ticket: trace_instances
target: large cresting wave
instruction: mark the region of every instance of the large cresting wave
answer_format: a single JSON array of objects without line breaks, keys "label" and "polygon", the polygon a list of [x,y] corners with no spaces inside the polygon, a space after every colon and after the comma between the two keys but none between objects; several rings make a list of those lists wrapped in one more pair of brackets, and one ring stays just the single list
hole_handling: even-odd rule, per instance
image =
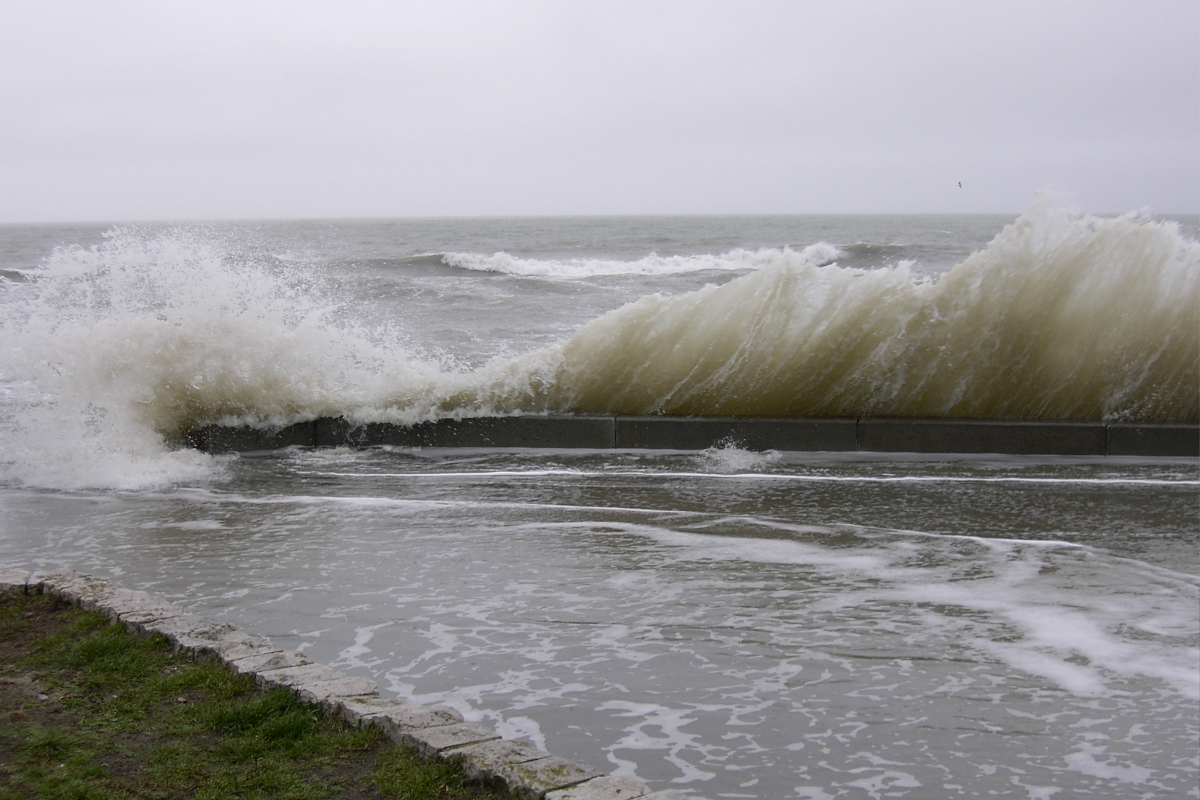
[{"label": "large cresting wave", "polygon": [[906,265],[867,270],[782,260],[725,284],[674,297],[648,296],[589,323],[561,346],[483,370],[487,382],[446,398],[441,407],[480,403],[500,409],[685,415],[962,418],[1172,422],[1196,423],[1200,417],[1200,244],[1181,235],[1176,225],[1131,215],[1107,219],[1074,214],[1040,203],[1007,227],[986,247],[936,279],[917,275]]}]

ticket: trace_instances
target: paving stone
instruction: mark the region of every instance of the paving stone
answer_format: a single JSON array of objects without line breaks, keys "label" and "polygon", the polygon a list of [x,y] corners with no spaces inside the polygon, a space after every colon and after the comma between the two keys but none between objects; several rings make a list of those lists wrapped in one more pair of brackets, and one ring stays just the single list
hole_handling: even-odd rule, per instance
[{"label": "paving stone", "polygon": [[599,771],[587,765],[574,762],[554,756],[549,756],[537,760],[503,765],[497,768],[496,774],[507,783],[510,791],[518,800],[543,800],[547,792],[571,786],[602,775]]},{"label": "paving stone", "polygon": [[372,719],[387,710],[398,706],[400,701],[393,698],[383,697],[376,694],[370,694],[363,696],[338,697],[332,705],[331,713],[338,718],[355,727],[364,727],[375,724]]},{"label": "paving stone", "polygon": [[240,674],[251,674],[312,664],[311,660],[298,651],[284,651],[275,649],[243,657],[229,660],[228,664],[236,672]]},{"label": "paving stone", "polygon": [[210,627],[204,627],[188,633],[179,633],[175,644],[182,649],[212,653],[224,660],[228,660],[231,654],[246,655],[262,652],[269,652],[274,650],[273,646],[265,639],[253,636],[239,628],[231,626],[226,627],[226,623],[215,623]]},{"label": "paving stone", "polygon": [[497,739],[483,742],[446,751],[445,755],[463,758],[468,772],[472,777],[479,778],[499,777],[499,769],[503,766],[540,759],[550,756],[548,752],[543,751],[530,742],[521,740],[512,740]]},{"label": "paving stone", "polygon": [[75,574],[72,570],[54,570],[49,572],[35,572],[32,576],[32,580],[40,585],[53,587],[59,583],[67,580]]},{"label": "paving stone", "polygon": [[107,610],[110,600],[120,592],[127,592],[131,591],[104,579],[97,579],[90,581],[79,581],[75,583],[78,593],[73,601],[82,609],[88,611],[96,611],[107,614]]},{"label": "paving stone", "polygon": [[566,789],[553,791],[547,794],[546,800],[639,800],[650,793],[650,789],[645,784],[629,778],[613,776],[602,776],[584,782]]},{"label": "paving stone", "polygon": [[227,664],[235,660],[248,658],[252,656],[261,656],[281,652],[269,640],[240,631],[238,634],[212,643],[211,650]]},{"label": "paving stone", "polygon": [[500,738],[493,730],[477,723],[464,722],[439,726],[420,728],[407,728],[385,725],[385,730],[390,738],[399,745],[411,747],[426,755],[434,755],[451,748]]},{"label": "paving stone", "polygon": [[26,587],[31,574],[24,570],[14,568],[8,569],[0,570],[0,594],[24,594],[28,591]]},{"label": "paving stone", "polygon": [[306,702],[321,705],[331,709],[335,706],[338,698],[366,695],[378,691],[378,686],[374,681],[368,678],[359,676],[343,676],[339,679],[301,684],[295,688]]},{"label": "paving stone", "polygon": [[307,684],[337,680],[344,675],[325,664],[310,663],[305,665],[261,671],[257,672],[257,679],[260,684],[278,686],[295,687]]},{"label": "paving stone", "polygon": [[118,620],[130,628],[143,629],[148,624],[175,617],[183,616],[188,613],[185,609],[160,601],[158,601],[143,608],[118,614]]},{"label": "paving stone", "polygon": [[99,598],[95,608],[114,621],[119,621],[128,625],[139,625],[184,615],[188,613],[185,609],[165,602],[143,591],[134,591],[115,585],[110,587],[110,591]]},{"label": "paving stone", "polygon": [[463,715],[451,706],[437,704],[429,706],[411,703],[407,710],[401,711],[388,712],[385,716],[390,722],[401,726],[417,728],[434,727],[449,723],[454,724],[464,722]]},{"label": "paving stone", "polygon": [[217,643],[223,641],[237,642],[245,634],[241,629],[229,623],[213,621],[192,613],[181,615],[144,623],[144,629],[160,633],[167,637],[177,649],[193,652],[216,652]]},{"label": "paving stone", "polygon": [[93,610],[102,599],[115,588],[107,579],[75,574],[67,581],[55,587],[58,594],[64,598],[86,610]]},{"label": "paving stone", "polygon": [[363,698],[349,697],[339,699],[333,712],[349,723],[358,726],[372,724],[407,729],[431,727],[463,722],[462,714],[447,706],[424,706],[403,699],[372,696]]},{"label": "paving stone", "polygon": [[162,634],[172,641],[181,634],[189,633],[211,623],[205,618],[190,612],[184,613],[142,623],[145,629]]},{"label": "paving stone", "polygon": [[102,579],[78,574],[70,570],[61,570],[37,575],[43,591],[49,591],[56,596],[70,603],[79,604],[81,599],[88,598],[108,582]]},{"label": "paving stone", "polygon": [[252,635],[229,623],[215,622],[167,604],[163,604],[144,593],[136,593],[121,589],[97,608],[112,620],[122,622],[127,629],[144,632],[157,632],[167,637],[177,649],[198,653],[211,653],[227,663],[233,659],[278,651],[268,640]]},{"label": "paving stone", "polygon": [[146,592],[130,590],[119,586],[112,586],[95,609],[106,615],[112,621],[118,621],[121,614],[141,611],[153,608],[162,604]]}]

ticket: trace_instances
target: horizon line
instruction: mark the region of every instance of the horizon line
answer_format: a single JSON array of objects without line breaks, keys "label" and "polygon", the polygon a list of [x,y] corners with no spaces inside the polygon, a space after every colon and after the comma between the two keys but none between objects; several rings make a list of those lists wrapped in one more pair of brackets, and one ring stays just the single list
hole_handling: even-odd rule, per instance
[{"label": "horizon line", "polygon": [[[216,216],[120,218],[115,217],[0,220],[0,226],[41,225],[128,225],[151,224],[223,223],[358,221],[449,220],[564,219],[699,218],[772,217],[921,217],[963,217],[970,216],[1019,217],[1026,209],[1015,211],[953,212],[909,211],[809,212],[693,212],[675,213],[653,212],[609,213],[531,213],[439,214],[292,216]],[[1129,209],[1122,211],[1079,211],[1094,216],[1121,216],[1127,214],[1140,214],[1155,218],[1177,218],[1200,217],[1199,211],[1156,212],[1145,209]]]}]

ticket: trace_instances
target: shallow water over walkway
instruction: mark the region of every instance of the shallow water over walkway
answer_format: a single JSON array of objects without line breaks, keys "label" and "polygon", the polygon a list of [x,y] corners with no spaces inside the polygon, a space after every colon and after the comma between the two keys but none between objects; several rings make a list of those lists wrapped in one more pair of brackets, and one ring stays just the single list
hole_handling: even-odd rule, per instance
[{"label": "shallow water over walkway", "polygon": [[218,479],[159,491],[57,492],[10,488],[0,493],[0,561],[38,569],[68,564],[162,594],[209,616],[224,618],[417,701],[446,701],[509,736],[526,735],[557,754],[714,798],[1015,796],[1184,796],[1196,786],[1199,682],[1197,667],[1200,586],[1195,521],[1200,513],[1200,474],[1194,461],[1042,458],[913,459],[761,453],[728,448],[697,453],[302,450],[228,458]]}]

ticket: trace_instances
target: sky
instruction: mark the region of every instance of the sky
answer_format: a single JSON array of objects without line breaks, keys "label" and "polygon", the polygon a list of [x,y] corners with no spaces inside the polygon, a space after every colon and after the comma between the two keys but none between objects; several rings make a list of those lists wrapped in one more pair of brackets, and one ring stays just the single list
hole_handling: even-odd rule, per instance
[{"label": "sky", "polygon": [[875,0],[635,0],[437,0],[433,2],[258,0],[187,2],[0,0],[0,222],[194,219],[606,214],[1017,213],[1047,188],[1087,213],[1200,213],[1200,4],[1193,0]]}]

